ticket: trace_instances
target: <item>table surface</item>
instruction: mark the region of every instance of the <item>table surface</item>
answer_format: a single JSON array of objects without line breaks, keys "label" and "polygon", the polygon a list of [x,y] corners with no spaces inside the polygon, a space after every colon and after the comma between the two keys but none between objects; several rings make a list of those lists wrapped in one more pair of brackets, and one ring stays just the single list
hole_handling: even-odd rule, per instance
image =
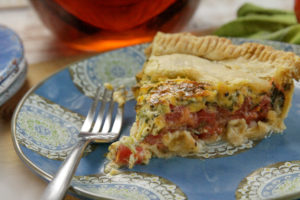
[{"label": "table surface", "polygon": [[[8,199],[12,200],[16,199],[29,200],[39,199],[47,183],[31,171],[19,158],[14,149],[11,137],[11,116],[14,107],[26,91],[33,86],[50,75],[78,57],[87,55],[87,53],[72,49],[59,42],[55,37],[39,20],[37,16],[32,9],[26,2],[22,1],[22,6],[18,7],[5,7],[1,8],[1,0],[0,1],[0,25],[5,25],[16,31],[23,41],[25,49],[25,56],[29,64],[29,68],[26,82],[19,92],[14,96],[4,105],[0,109],[0,189],[1,199]],[[266,0],[262,1],[258,0],[247,1],[243,0],[201,0],[195,14],[189,23],[187,23],[183,30],[204,33],[211,29],[219,26],[235,18],[236,12],[240,5],[246,2],[250,2],[267,7],[278,8],[289,10],[293,10],[293,0]],[[77,199],[68,194],[64,199]]]}]

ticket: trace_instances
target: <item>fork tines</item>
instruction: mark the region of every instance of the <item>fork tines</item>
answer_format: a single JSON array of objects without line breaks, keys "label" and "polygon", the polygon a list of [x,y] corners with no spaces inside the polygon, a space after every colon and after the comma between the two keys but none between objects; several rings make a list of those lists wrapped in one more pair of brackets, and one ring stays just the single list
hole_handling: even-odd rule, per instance
[{"label": "fork tines", "polygon": [[[117,104],[113,99],[114,89],[110,90],[104,87],[98,87],[94,99],[93,103],[90,109],[82,127],[79,136],[83,137],[99,133],[103,134],[113,132],[119,134],[122,123],[122,111]],[[101,104],[102,105],[98,106],[100,98],[101,99]],[[96,113],[99,109],[98,114]]]}]

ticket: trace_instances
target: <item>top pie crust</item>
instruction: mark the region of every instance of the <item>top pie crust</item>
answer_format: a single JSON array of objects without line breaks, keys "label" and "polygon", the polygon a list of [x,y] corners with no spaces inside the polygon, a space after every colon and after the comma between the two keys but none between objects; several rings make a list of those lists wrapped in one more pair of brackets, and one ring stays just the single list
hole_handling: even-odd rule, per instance
[{"label": "top pie crust", "polygon": [[293,53],[276,50],[271,47],[255,43],[246,43],[239,45],[232,44],[230,40],[222,37],[210,36],[198,37],[188,33],[170,34],[158,33],[155,37],[152,44],[144,51],[148,59],[141,73],[137,75],[138,80],[143,79],[150,76],[152,81],[164,78],[173,78],[177,76],[182,76],[197,81],[202,81],[216,84],[221,82],[227,85],[248,84],[259,87],[264,86],[271,80],[275,80],[279,84],[289,79],[294,79],[298,80],[300,76],[300,59]]}]

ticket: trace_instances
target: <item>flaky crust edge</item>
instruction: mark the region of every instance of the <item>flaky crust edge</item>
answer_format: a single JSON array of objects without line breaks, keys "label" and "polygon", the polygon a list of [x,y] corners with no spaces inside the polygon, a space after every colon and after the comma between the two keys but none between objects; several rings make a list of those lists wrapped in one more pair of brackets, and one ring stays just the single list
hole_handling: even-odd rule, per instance
[{"label": "flaky crust edge", "polygon": [[[300,58],[292,52],[288,52],[277,50],[269,46],[256,43],[244,43],[240,45],[236,45],[232,44],[231,40],[226,38],[215,36],[197,36],[187,33],[166,34],[158,31],[151,45],[145,49],[145,54],[148,58],[153,55],[155,56],[166,55],[176,53],[188,54],[204,58],[210,60],[218,61],[242,57],[250,61],[253,60],[257,60],[261,62],[266,62],[271,63],[282,69],[285,73],[286,78],[289,78],[299,80],[300,76]],[[141,71],[137,76],[137,78],[141,78],[143,71]]]}]

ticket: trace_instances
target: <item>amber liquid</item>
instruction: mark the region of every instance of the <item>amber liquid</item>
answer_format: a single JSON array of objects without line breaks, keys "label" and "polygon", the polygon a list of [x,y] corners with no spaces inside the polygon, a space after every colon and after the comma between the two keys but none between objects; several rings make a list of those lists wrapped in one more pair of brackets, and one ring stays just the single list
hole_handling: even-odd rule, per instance
[{"label": "amber liquid", "polygon": [[172,32],[180,31],[181,27],[190,19],[199,1],[197,0],[31,0],[32,4],[45,25],[49,28],[64,42],[76,49],[95,51],[102,51],[149,41],[153,38],[157,31]]}]

